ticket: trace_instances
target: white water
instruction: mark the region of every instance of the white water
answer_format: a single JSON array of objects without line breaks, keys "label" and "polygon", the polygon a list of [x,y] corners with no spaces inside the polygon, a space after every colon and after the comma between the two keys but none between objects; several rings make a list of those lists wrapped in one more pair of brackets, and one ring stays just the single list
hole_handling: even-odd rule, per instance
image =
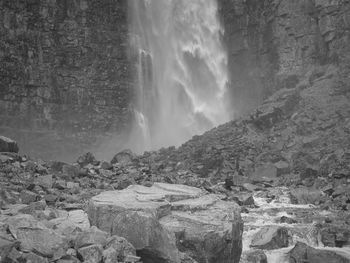
[{"label": "white water", "polygon": [[[213,127],[229,120],[231,116],[226,92],[228,79],[227,74],[227,56],[220,41],[222,30],[217,15],[217,5],[216,0],[129,0],[131,19],[131,45],[137,65],[137,87],[136,92],[137,100],[134,105],[135,111],[142,115],[144,119],[134,127],[148,125],[146,133],[150,135],[149,142],[140,142],[140,134],[133,132],[133,141],[146,150],[173,145],[177,146],[196,134],[200,134]],[[141,118],[135,116],[136,120]]]},{"label": "white water", "polygon": [[[265,196],[260,192],[255,193],[254,197],[255,203],[259,208],[250,209],[249,213],[242,213],[242,217],[244,222],[243,245],[243,255],[250,250],[250,246],[253,237],[262,227],[271,226],[283,226],[289,229],[289,233],[291,236],[289,242],[290,247],[264,251],[267,257],[267,263],[289,263],[289,257],[288,253],[298,241],[305,243],[315,248],[334,251],[350,259],[350,247],[337,248],[325,247],[320,240],[319,230],[314,223],[318,221],[313,222],[293,224],[281,223],[278,222],[282,215],[297,219],[293,214],[293,212],[303,211],[309,215],[310,219],[319,217],[320,216],[324,218],[332,212],[319,210],[316,206],[310,205],[300,205],[292,204],[289,195],[288,187],[275,188],[276,199],[271,202],[268,202],[267,198],[260,196]],[[242,263],[245,262],[243,258]]]}]

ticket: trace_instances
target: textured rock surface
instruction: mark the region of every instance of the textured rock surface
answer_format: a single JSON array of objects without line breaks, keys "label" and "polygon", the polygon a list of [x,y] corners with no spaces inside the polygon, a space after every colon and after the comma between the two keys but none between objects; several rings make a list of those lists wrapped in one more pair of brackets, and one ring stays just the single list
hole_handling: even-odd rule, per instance
[{"label": "textured rock surface", "polygon": [[225,30],[224,37],[229,57],[229,68],[231,76],[234,104],[239,114],[255,107],[268,94],[280,88],[292,88],[298,85],[304,74],[314,66],[329,64],[335,64],[343,68],[349,67],[350,51],[348,41],[349,33],[347,29],[350,23],[349,9],[350,1],[308,1],[300,0],[290,1],[284,0],[280,1],[270,0],[219,0],[219,12]]},{"label": "textured rock surface", "polygon": [[298,242],[295,246],[289,253],[289,262],[292,263],[300,263],[304,262],[315,263],[346,263],[350,262],[350,258],[349,257],[345,257],[336,253],[337,252],[329,251],[325,250],[315,249],[306,245],[306,244]]},{"label": "textured rock surface", "polygon": [[131,71],[126,52],[128,39],[127,12],[127,0],[111,0],[45,1],[41,0],[21,1],[0,1],[0,132],[17,140],[24,152],[47,159],[54,157],[67,159],[87,148],[99,138],[107,136],[111,133],[119,133],[126,127],[129,116],[127,111],[131,90]]},{"label": "textured rock surface", "polygon": [[124,237],[133,244],[138,251],[144,262],[180,262],[181,251],[199,262],[239,262],[242,246],[242,225],[237,204],[221,201],[217,195],[209,195],[200,189],[181,185],[175,185],[156,183],[151,187],[131,186],[124,190],[104,192],[92,198],[88,212],[91,223],[103,230],[110,231],[114,234]]}]

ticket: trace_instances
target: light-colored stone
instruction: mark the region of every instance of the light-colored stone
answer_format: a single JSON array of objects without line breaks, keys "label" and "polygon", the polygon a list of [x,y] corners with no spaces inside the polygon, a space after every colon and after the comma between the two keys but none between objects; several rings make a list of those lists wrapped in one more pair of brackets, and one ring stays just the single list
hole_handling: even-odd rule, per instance
[{"label": "light-colored stone", "polygon": [[227,202],[221,201],[219,196],[207,193],[201,189],[183,185],[156,183],[151,187],[134,185],[120,191],[111,191],[102,193],[92,198],[89,204],[88,214],[91,223],[101,229],[126,238],[138,251],[144,262],[151,262],[156,259],[165,262],[181,262],[180,250],[199,262],[230,262],[234,263],[239,262],[242,246],[242,223],[239,212],[239,207],[233,202]]}]

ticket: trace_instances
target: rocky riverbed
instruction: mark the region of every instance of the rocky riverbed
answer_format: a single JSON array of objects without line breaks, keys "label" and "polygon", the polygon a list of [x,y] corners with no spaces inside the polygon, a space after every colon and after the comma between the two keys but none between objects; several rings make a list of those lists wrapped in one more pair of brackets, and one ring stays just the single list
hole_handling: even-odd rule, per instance
[{"label": "rocky riverbed", "polygon": [[350,230],[350,130],[349,87],[336,69],[330,66],[313,69],[297,87],[280,90],[250,115],[218,127],[200,136],[196,136],[178,148],[172,147],[137,155],[127,150],[118,153],[110,160],[97,160],[92,153],[83,154],[73,164],[57,161],[34,160],[18,153],[19,148],[15,141],[0,136],[0,257],[3,262],[166,262],[239,262],[298,263],[349,262]]}]

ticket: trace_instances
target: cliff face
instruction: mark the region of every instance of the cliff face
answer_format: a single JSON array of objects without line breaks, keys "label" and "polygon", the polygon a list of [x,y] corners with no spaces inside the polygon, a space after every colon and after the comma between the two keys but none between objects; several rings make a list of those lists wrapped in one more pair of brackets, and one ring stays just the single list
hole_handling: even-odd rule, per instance
[{"label": "cliff face", "polygon": [[343,73],[344,81],[348,82],[347,73],[349,67],[350,51],[349,39],[350,35],[349,29],[350,25],[350,1],[344,0],[299,0],[295,1],[283,0],[219,0],[219,14],[222,20],[225,31],[224,38],[229,55],[229,67],[235,107],[238,115],[253,108],[274,91],[281,88],[292,88],[296,86],[307,72],[325,64],[333,64],[339,67]]},{"label": "cliff face", "polygon": [[[0,0],[0,133],[16,139],[24,152],[34,156],[69,159],[72,155],[88,150],[93,145],[99,145],[103,138],[110,142],[112,136],[128,131],[131,117],[130,104],[132,97],[135,57],[128,55],[128,13],[127,0]],[[348,76],[350,66],[350,0],[219,0],[219,14],[225,30],[223,37],[229,56],[229,68],[233,100],[236,116],[245,113],[260,104],[262,100],[278,89],[302,86],[306,76],[317,76],[318,68],[332,63],[338,70],[340,87],[348,87],[350,83]]]},{"label": "cliff face", "polygon": [[127,18],[127,0],[0,0],[0,133],[14,138],[19,141],[24,151],[34,156],[40,156],[47,159],[54,157],[67,159],[69,155],[87,148],[102,137],[125,130],[130,116],[128,109],[131,93],[131,71],[127,56],[128,27]]}]

